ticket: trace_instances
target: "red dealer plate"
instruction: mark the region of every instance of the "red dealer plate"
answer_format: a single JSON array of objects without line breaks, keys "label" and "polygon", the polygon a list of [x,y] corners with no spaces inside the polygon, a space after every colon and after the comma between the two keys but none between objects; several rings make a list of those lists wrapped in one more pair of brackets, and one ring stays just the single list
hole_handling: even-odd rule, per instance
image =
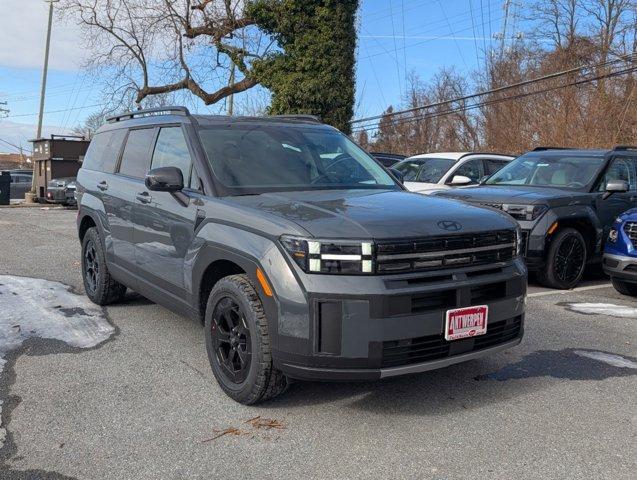
[{"label": "red dealer plate", "polygon": [[445,333],[445,339],[450,341],[465,338],[477,336],[485,334],[487,330],[488,306],[482,305],[449,310],[446,312]]}]

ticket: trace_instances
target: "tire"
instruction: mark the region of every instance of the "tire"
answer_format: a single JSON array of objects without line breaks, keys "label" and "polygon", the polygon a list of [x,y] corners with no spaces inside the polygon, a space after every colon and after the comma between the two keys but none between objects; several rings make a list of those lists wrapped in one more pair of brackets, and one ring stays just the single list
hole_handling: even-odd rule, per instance
[{"label": "tire", "polygon": [[273,398],[286,390],[288,385],[286,376],[273,366],[267,319],[261,302],[252,283],[245,274],[229,276],[219,280],[211,292],[207,303],[205,317],[205,338],[207,351],[212,370],[218,383],[225,393],[234,400],[245,405],[253,404]]},{"label": "tire", "polygon": [[616,278],[611,277],[611,281],[613,286],[615,290],[624,295],[637,297],[637,284],[626,282]]},{"label": "tire", "polygon": [[580,282],[586,266],[587,256],[587,245],[583,237],[580,232],[572,228],[566,228],[559,231],[552,240],[549,247],[547,256],[545,269],[538,273],[538,281],[545,286],[556,289],[572,289]]},{"label": "tire", "polygon": [[83,282],[86,294],[90,300],[97,304],[102,306],[123,300],[126,291],[126,287],[113,279],[110,274],[106,265],[104,251],[97,227],[93,227],[88,229],[84,236],[82,243],[82,256],[81,261]]}]

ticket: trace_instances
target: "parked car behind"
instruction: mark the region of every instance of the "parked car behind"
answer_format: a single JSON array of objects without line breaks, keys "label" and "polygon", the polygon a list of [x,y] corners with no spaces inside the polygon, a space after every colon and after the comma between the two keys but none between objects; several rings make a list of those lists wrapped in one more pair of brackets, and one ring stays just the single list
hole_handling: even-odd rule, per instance
[{"label": "parked car behind", "polygon": [[611,278],[612,284],[617,291],[625,295],[637,296],[637,208],[628,211],[618,216],[610,230],[603,259],[603,266],[604,270]]},{"label": "parked car behind", "polygon": [[76,200],[75,196],[76,190],[76,177],[67,177],[63,178],[52,179],[47,185],[46,200],[49,203],[55,203],[65,205],[72,205],[76,204]]},{"label": "parked car behind", "polygon": [[11,178],[10,191],[10,199],[24,199],[27,192],[30,191],[32,184],[33,172],[30,170],[9,170]]},{"label": "parked car behind", "polygon": [[407,157],[404,155],[391,153],[373,152],[370,154],[385,167],[388,168],[393,166],[399,162],[405,159]]},{"label": "parked car behind", "polygon": [[601,261],[605,241],[615,218],[622,212],[637,206],[637,148],[621,146],[611,150],[550,149],[539,148],[516,159],[488,179],[480,186],[441,192],[437,194],[505,211],[519,222],[524,239],[524,253],[529,270],[537,272],[539,281],[546,286],[561,289],[570,289],[578,284],[588,263]]},{"label": "parked car behind", "polygon": [[410,194],[367,153],[336,129],[306,115],[260,118],[191,115],[184,106],[133,112],[111,118],[94,136],[78,176],[78,232],[82,247],[82,273],[87,296],[99,305],[121,300],[128,287],[171,310],[202,320],[210,365],[221,388],[235,400],[249,405],[284,392],[289,378],[313,380],[368,380],[420,372],[480,357],[518,344],[523,334],[527,272],[518,250],[520,229],[509,215],[444,199]]},{"label": "parked car behind", "polygon": [[445,152],[441,153],[432,153],[412,156],[392,167],[401,172],[404,179],[404,185],[411,191],[422,193],[429,193],[438,190],[467,185],[476,184],[486,176],[490,176],[511,161],[514,157],[506,155],[465,152]]}]

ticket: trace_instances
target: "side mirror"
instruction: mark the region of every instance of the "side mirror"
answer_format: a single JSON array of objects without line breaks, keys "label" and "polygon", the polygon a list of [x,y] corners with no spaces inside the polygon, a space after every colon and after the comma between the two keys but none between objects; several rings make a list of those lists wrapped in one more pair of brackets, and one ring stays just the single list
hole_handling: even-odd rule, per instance
[{"label": "side mirror", "polygon": [[180,169],[173,167],[158,167],[147,172],[145,179],[145,184],[148,189],[152,191],[166,192],[170,192],[172,193],[181,191],[184,187],[183,175]]},{"label": "side mirror", "polygon": [[624,193],[628,191],[629,187],[627,182],[623,180],[614,180],[607,183],[606,190],[602,198],[605,200],[610,197],[614,193]]},{"label": "side mirror", "polygon": [[394,176],[397,181],[402,184],[404,183],[404,176],[402,172],[394,168],[389,168],[390,173]]},{"label": "side mirror", "polygon": [[455,175],[452,179],[450,183],[451,185],[455,185],[459,186],[464,185],[468,185],[472,183],[472,180],[468,177],[461,175]]}]

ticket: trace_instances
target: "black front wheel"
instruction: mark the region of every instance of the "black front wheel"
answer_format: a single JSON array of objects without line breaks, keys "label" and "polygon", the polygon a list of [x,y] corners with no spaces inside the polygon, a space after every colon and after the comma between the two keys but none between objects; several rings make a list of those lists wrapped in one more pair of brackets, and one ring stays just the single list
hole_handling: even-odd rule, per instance
[{"label": "black front wheel", "polygon": [[267,320],[262,304],[250,279],[245,275],[232,275],[219,280],[212,290],[206,306],[205,323],[206,346],[209,359],[215,378],[225,393],[237,402],[248,405],[267,400],[285,391],[288,382],[285,376],[273,366]]},{"label": "black front wheel", "polygon": [[580,281],[585,269],[587,258],[587,247],[584,239],[580,232],[572,228],[566,228],[559,231],[552,239],[549,247],[544,270],[539,272],[538,279],[544,285],[551,288],[562,289],[573,289]]}]

